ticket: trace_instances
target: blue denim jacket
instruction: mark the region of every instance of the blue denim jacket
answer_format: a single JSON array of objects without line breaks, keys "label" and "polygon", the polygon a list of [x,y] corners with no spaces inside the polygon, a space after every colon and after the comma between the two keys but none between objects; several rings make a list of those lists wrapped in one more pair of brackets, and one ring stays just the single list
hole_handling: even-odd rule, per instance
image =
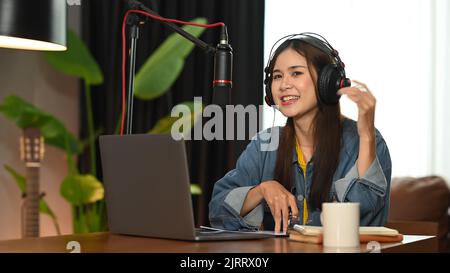
[{"label": "blue denim jacket", "polygon": [[[337,202],[360,202],[360,226],[382,226],[386,224],[389,209],[391,172],[391,161],[388,148],[380,132],[376,129],[376,158],[362,178],[359,176],[356,162],[359,151],[359,138],[356,122],[347,118],[343,122],[343,135],[339,163],[334,175],[333,182],[330,194]],[[236,164],[236,168],[230,171],[222,178],[215,183],[211,200],[209,204],[209,215],[210,223],[214,227],[232,230],[249,229],[254,230],[259,229],[262,223],[266,204],[264,201],[243,217],[240,216],[240,211],[249,190],[263,181],[273,180],[277,151],[268,151],[267,146],[269,142],[275,143],[271,138],[266,136],[272,134],[280,134],[282,127],[274,127],[259,133],[253,138],[239,158]],[[295,164],[294,171],[295,192],[299,214],[303,216],[303,198],[309,195],[312,181],[312,166],[308,163],[306,171],[306,181],[298,164],[295,150],[293,154],[292,164]],[[313,210],[308,203],[308,225],[321,226],[319,209]]]}]

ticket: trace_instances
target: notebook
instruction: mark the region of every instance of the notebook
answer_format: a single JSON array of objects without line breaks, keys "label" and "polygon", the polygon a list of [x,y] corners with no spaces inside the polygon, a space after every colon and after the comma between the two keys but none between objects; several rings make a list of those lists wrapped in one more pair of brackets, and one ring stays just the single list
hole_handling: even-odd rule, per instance
[{"label": "notebook", "polygon": [[[359,231],[360,235],[366,235],[387,236],[396,236],[400,234],[397,230],[388,228],[387,227],[377,226],[361,226],[360,228],[359,226]],[[323,227],[319,226],[294,225],[293,229],[304,235],[314,236],[317,235],[322,234],[322,228]]]},{"label": "notebook", "polygon": [[229,232],[222,230],[195,229],[190,184],[184,141],[176,141],[169,135],[159,135],[137,134],[124,136],[112,135],[100,136],[100,146],[109,228],[112,233],[172,239],[199,241],[257,239],[273,237],[269,234],[257,232]]},{"label": "notebook", "polygon": [[[359,228],[360,238],[360,243],[367,243],[372,241],[376,241],[381,243],[386,242],[401,242],[403,239],[403,235],[398,232],[397,230],[384,227],[364,226]],[[306,243],[321,244],[323,241],[322,227],[318,226],[312,226],[294,225],[293,229],[289,233],[289,239],[293,241],[297,241]]]}]

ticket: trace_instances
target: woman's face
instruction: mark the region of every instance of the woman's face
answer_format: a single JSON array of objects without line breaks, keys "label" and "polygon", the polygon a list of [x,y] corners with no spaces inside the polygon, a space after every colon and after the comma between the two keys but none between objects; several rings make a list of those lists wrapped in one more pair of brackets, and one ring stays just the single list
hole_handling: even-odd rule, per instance
[{"label": "woman's face", "polygon": [[[278,55],[274,66],[272,82],[272,94],[275,102],[284,116],[295,118],[300,118],[309,113],[314,113],[317,109],[317,100],[313,77],[309,71],[306,58],[301,55],[293,49],[289,48]],[[314,78],[317,78],[315,74]]]}]

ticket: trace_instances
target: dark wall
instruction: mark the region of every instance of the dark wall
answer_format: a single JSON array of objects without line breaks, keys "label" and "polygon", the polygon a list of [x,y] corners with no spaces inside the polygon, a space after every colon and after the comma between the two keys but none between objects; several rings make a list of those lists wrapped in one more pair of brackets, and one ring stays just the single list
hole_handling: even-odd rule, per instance
[{"label": "dark wall", "polygon": [[[256,0],[230,0],[226,1],[206,0],[167,0],[163,1],[141,1],[155,10],[162,16],[187,21],[197,17],[206,17],[209,23],[222,21],[227,25],[231,44],[234,51],[234,61],[232,103],[246,105],[252,104],[258,105],[262,104],[263,40],[264,1]],[[82,29],[83,37],[100,65],[105,77],[104,85],[92,88],[95,124],[97,128],[102,128],[105,135],[114,133],[120,113],[121,97],[121,24],[126,8],[123,1],[95,0],[83,2],[82,7],[83,24]],[[194,96],[201,96],[205,104],[210,103],[212,98],[213,58],[196,47],[186,60],[183,72],[167,94],[152,101],[135,100],[133,116],[133,133],[144,133],[153,127],[158,119],[170,113],[172,107],[183,101],[192,100]],[[187,142],[191,181],[202,185],[203,193],[195,203],[197,225],[209,224],[207,219],[208,205],[214,183],[235,165],[235,161],[249,141],[210,141],[200,140]],[[149,20],[142,28],[137,48],[136,71],[169,34],[173,31],[154,20]],[[211,45],[218,44],[219,28],[205,30],[200,38]],[[84,107],[84,97],[81,96],[81,137],[86,137],[86,122]],[[80,170],[87,170],[89,165],[88,157],[80,157]],[[204,117],[203,122],[208,121]]]}]

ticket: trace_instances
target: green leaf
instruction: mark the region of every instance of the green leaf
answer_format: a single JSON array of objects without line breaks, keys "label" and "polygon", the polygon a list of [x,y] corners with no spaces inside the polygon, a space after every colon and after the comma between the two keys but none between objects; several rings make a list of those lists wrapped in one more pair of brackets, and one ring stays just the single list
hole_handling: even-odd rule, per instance
[{"label": "green leaf", "polygon": [[52,209],[49,207],[45,200],[41,199],[40,198],[39,207],[39,211],[44,214],[47,214],[49,216],[54,220],[56,220],[56,216]]},{"label": "green leaf", "polygon": [[21,128],[39,128],[45,140],[45,143],[66,150],[65,137],[67,134],[69,146],[72,152],[78,154],[82,152],[82,145],[66,128],[62,122],[51,115],[37,108],[33,105],[19,97],[14,95],[11,95],[6,97],[0,105],[0,113],[3,113],[7,118],[16,123],[17,126]]},{"label": "green leaf", "polygon": [[73,230],[75,234],[89,233],[89,229],[88,225],[86,221],[86,212],[83,211],[83,206],[72,206]]},{"label": "green leaf", "polygon": [[182,115],[179,117],[172,117],[170,114],[160,119],[155,125],[148,133],[153,134],[167,134],[171,133],[171,129],[173,124],[178,121],[180,123],[185,124],[189,124],[190,127],[186,128],[182,128],[182,132],[186,133],[191,131],[194,125],[198,122],[202,115],[203,109],[203,104],[197,101],[192,102],[188,101],[176,105],[172,111],[176,112],[183,112],[177,110],[183,107],[189,111],[190,115]]},{"label": "green leaf", "polygon": [[25,177],[19,174],[11,167],[10,166],[5,164],[4,167],[6,170],[14,179],[22,194],[26,192],[26,181]]},{"label": "green leaf", "polygon": [[73,228],[75,233],[86,233],[106,231],[108,230],[107,220],[105,208],[106,204],[104,199],[97,202],[83,205],[79,206],[72,206],[73,214]]},{"label": "green leaf", "polygon": [[61,233],[57,217],[56,216],[52,209],[50,208],[44,199],[41,199],[39,203],[39,211],[42,213],[47,215],[51,218],[53,223],[55,227],[55,229],[58,235],[61,235]]},{"label": "green leaf", "polygon": [[[58,235],[60,235],[61,234],[57,218],[55,214],[52,209],[51,209],[47,203],[44,198],[41,198],[39,204],[39,209],[40,213],[42,213],[48,215],[52,220]],[[26,181],[25,177],[19,174],[11,167],[7,165],[4,165],[4,167],[9,174],[13,177],[21,192],[23,195],[26,191]]]},{"label": "green leaf", "polygon": [[[164,94],[173,84],[180,74],[184,65],[185,59],[194,48],[194,44],[178,34],[174,33],[168,37],[158,49],[150,56],[137,73],[134,81],[135,87],[135,96],[140,99],[148,100],[156,98]],[[189,26],[185,26],[183,29],[196,37],[199,37],[205,29],[201,27]],[[197,18],[190,22],[202,24],[206,24],[207,20],[204,18]]]},{"label": "green leaf", "polygon": [[201,189],[200,185],[196,184],[191,184],[190,186],[190,190],[192,195],[201,195],[202,193],[202,189]]},{"label": "green leaf", "polygon": [[88,48],[75,32],[69,30],[67,34],[67,50],[59,52],[47,52],[46,55],[47,61],[57,70],[65,74],[82,78],[88,85],[97,85],[103,83],[103,75],[101,70]]},{"label": "green leaf", "polygon": [[172,124],[179,119],[176,117],[166,116],[157,121],[157,122],[153,128],[148,132],[151,134],[161,134],[170,133]]},{"label": "green leaf", "polygon": [[90,227],[90,232],[96,232],[105,231],[107,228],[106,222],[107,218],[105,216],[105,212],[104,208],[106,203],[104,199],[90,205],[89,210],[87,210],[88,214],[88,220]]},{"label": "green leaf", "polygon": [[62,183],[60,191],[62,196],[70,203],[75,206],[92,203],[104,199],[104,189],[102,184],[92,175],[81,175],[73,174],[67,176]]}]

